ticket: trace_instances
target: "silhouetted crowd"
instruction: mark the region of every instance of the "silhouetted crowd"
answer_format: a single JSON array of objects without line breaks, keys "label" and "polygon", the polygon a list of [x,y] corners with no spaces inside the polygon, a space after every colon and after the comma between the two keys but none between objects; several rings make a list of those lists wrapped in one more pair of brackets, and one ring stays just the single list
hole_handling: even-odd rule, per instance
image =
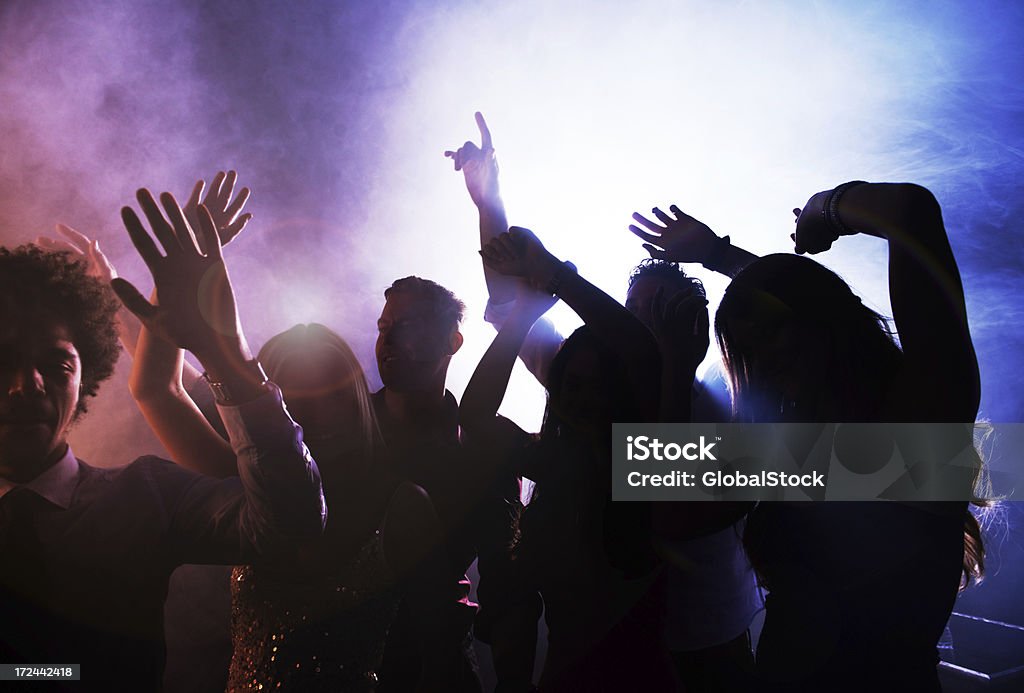
[{"label": "silhouetted crowd", "polygon": [[[197,184],[183,206],[170,194],[138,190],[137,209],[122,208],[124,226],[155,282],[149,299],[117,274],[95,240],[64,226],[60,238],[0,251],[0,664],[81,664],[81,681],[37,683],[48,690],[159,690],[165,665],[164,603],[172,570],[185,563],[231,565],[232,659],[225,676],[227,691],[483,692],[473,638],[489,645],[499,692],[939,691],[937,645],[959,590],[982,574],[984,549],[978,523],[966,502],[612,502],[612,423],[637,422],[975,422],[981,391],[960,276],[934,195],[916,184],[852,181],[813,195],[795,212],[794,253],[756,257],[675,206],[633,216],[632,231],[651,255],[629,275],[624,306],[584,278],[587,270],[550,253],[535,232],[508,224],[490,132],[478,113],[481,140],[448,152],[479,212],[480,250],[489,297],[485,318],[498,330],[459,401],[445,388],[449,362],[462,345],[463,302],[437,282],[410,275],[384,290],[375,353],[383,388],[375,394],[346,339],[324,324],[298,324],[270,339],[254,357],[243,332],[223,250],[250,222],[234,171]],[[147,456],[121,468],[94,467],[75,457],[67,442],[69,430],[113,370],[122,347],[132,356],[131,394],[172,461]],[[808,257],[852,233],[875,236],[888,245],[892,322],[867,307],[838,275]],[[547,390],[541,431],[526,432],[498,412],[517,358]],[[712,323],[722,358],[697,378],[713,329],[702,284],[680,268],[685,262],[731,278]],[[584,326],[564,337],[544,315],[559,300],[578,314]],[[540,680],[534,679],[540,618],[549,630]],[[766,612],[755,655],[748,629],[762,607]],[[479,577],[473,602],[467,573],[475,560]],[[183,358],[187,350],[203,365],[201,374]]]}]

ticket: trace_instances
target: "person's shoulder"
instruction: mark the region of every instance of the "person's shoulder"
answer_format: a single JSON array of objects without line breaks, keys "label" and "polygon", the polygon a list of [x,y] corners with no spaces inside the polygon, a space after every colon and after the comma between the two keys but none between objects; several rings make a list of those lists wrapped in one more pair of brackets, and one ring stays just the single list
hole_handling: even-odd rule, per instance
[{"label": "person's shoulder", "polygon": [[74,505],[109,504],[122,505],[126,503],[133,505],[139,502],[161,506],[167,501],[179,495],[203,477],[178,466],[172,462],[156,456],[144,456],[122,466],[99,468],[78,459],[80,478],[75,493]]},{"label": "person's shoulder", "polygon": [[203,475],[186,469],[169,460],[153,455],[146,455],[138,458],[131,463],[123,466],[99,471],[103,474],[107,482],[134,486],[140,489],[148,489],[161,495],[169,491],[188,486],[203,478]]}]

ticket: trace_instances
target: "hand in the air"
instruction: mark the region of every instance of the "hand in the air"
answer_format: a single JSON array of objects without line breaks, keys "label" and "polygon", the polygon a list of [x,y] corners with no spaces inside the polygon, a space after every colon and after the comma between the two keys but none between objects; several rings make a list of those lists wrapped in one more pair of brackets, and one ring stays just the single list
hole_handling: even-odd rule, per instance
[{"label": "hand in the air", "polygon": [[105,255],[100,249],[99,242],[66,225],[58,223],[55,230],[65,239],[56,239],[43,236],[36,239],[35,244],[46,250],[53,252],[67,252],[79,257],[85,262],[88,274],[99,279],[105,283],[109,283],[118,276],[116,270]]},{"label": "hand in the air", "polygon": [[204,198],[205,180],[198,180],[183,208],[183,212],[193,231],[201,242],[199,210],[200,204],[206,206],[215,226],[222,247],[225,246],[241,232],[252,217],[251,213],[240,214],[250,195],[250,188],[243,187],[233,201],[234,186],[237,180],[237,174],[234,170],[226,172],[220,171],[214,177]]},{"label": "hand in the air", "polygon": [[675,218],[656,207],[651,211],[661,224],[652,221],[638,213],[633,213],[632,218],[648,230],[641,229],[638,225],[629,225],[629,230],[645,242],[643,246],[649,253],[652,258],[673,262],[693,262],[702,263],[708,258],[718,237],[707,225],[684,213],[677,206],[673,205],[669,207]]},{"label": "hand in the air", "polygon": [[546,250],[540,240],[530,230],[520,227],[512,226],[509,231],[494,238],[484,246],[480,252],[485,265],[503,275],[520,277],[528,281],[535,290],[544,288],[561,263]]},{"label": "hand in the air", "polygon": [[476,122],[480,131],[481,143],[479,147],[471,141],[467,141],[456,151],[449,150],[444,152],[445,157],[453,159],[455,171],[463,171],[467,189],[474,203],[478,207],[499,202],[500,198],[498,179],[498,167],[490,131],[480,111],[475,113]]},{"label": "hand in the air", "polygon": [[802,208],[794,208],[793,212],[795,216],[796,231],[789,236],[794,242],[794,251],[799,254],[807,253],[816,254],[830,249],[833,242],[838,239],[839,235],[825,220],[824,208],[828,201],[831,191],[823,191],[812,196]]},{"label": "hand in the air", "polygon": [[163,193],[160,197],[163,213],[148,190],[138,190],[137,198],[155,237],[163,248],[163,255],[131,207],[122,207],[122,218],[132,242],[152,273],[159,305],[150,304],[132,284],[118,277],[111,284],[124,304],[153,333],[180,348],[191,350],[202,362],[204,356],[220,354],[237,348],[242,352],[249,352],[240,328],[233,290],[221,254],[221,244],[212,217],[203,204],[197,208],[199,230],[206,253],[201,252],[181,209],[171,193]]}]

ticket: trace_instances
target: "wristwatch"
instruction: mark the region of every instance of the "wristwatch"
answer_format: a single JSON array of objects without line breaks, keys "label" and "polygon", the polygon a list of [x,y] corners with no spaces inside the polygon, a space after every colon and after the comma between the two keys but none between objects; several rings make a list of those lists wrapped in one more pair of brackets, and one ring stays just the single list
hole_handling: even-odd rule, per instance
[{"label": "wristwatch", "polygon": [[[229,405],[237,403],[238,399],[237,393],[233,392],[231,387],[223,382],[214,381],[207,372],[203,372],[202,377],[207,383],[214,395],[216,402],[223,405]],[[251,375],[257,376],[254,378],[256,387],[263,390],[269,380],[260,363],[255,359],[247,363],[247,369]]]}]

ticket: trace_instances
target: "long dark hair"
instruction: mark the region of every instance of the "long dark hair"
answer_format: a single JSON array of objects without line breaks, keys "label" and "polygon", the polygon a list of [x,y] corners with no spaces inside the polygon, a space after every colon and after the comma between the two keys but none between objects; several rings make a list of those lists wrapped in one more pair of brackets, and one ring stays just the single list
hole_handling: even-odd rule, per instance
[{"label": "long dark hair", "polygon": [[[889,414],[882,411],[888,388],[903,367],[904,359],[888,320],[866,306],[839,275],[807,257],[779,254],[762,257],[742,270],[729,286],[715,316],[715,330],[732,388],[735,421],[874,422]],[[963,587],[973,578],[980,579],[984,570],[984,545],[978,519],[968,509],[964,523]],[[784,331],[786,347],[791,348],[789,377],[797,382],[801,401],[789,401],[774,370],[779,366],[766,347]],[[747,544],[755,561],[756,548]],[[978,475],[982,473],[981,457],[978,458]],[[980,497],[974,505],[988,505]]]},{"label": "long dark hair", "polygon": [[[794,415],[813,416],[815,421],[877,421],[887,385],[902,366],[903,358],[887,319],[864,305],[840,276],[809,258],[781,254],[765,256],[746,267],[729,285],[716,314],[715,330],[732,389],[734,418],[739,421],[793,420]],[[805,402],[787,402],[765,359],[765,345],[783,329],[790,334],[791,361],[799,365],[795,370]],[[735,325],[746,324],[749,333],[740,338]]]}]

